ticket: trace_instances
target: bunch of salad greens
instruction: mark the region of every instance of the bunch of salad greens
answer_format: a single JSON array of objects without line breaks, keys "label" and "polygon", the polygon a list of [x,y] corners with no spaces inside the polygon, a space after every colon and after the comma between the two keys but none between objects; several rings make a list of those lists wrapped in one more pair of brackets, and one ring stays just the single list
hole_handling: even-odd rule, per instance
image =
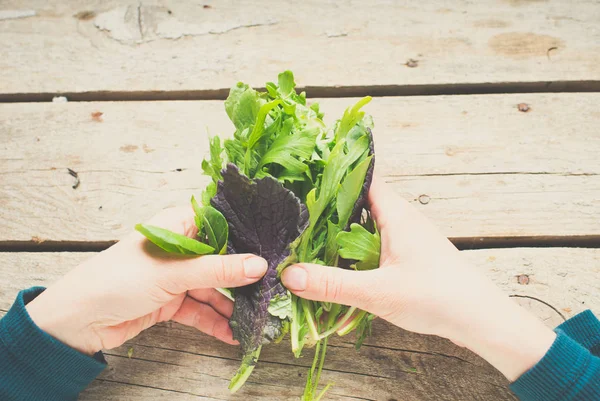
[{"label": "bunch of salad greens", "polygon": [[318,385],[324,362],[328,339],[332,334],[345,335],[356,330],[358,349],[369,332],[373,315],[352,307],[303,299],[291,294],[282,284],[280,277],[282,270],[293,263],[306,262],[359,270],[373,269],[379,267],[380,235],[366,207],[366,198],[373,174],[374,154],[371,118],[360,109],[372,99],[365,97],[346,110],[341,118],[328,128],[317,103],[307,105],[305,92],[296,93],[293,72],[285,71],[278,76],[278,83],[266,83],[266,92],[258,92],[242,82],[233,87],[225,103],[225,109],[235,128],[233,138],[222,140],[217,136],[210,139],[210,157],[202,161],[202,169],[212,180],[202,193],[201,202],[191,197],[198,233],[196,238],[189,238],[155,226],[137,225],[136,229],[166,252],[192,255],[246,253],[255,253],[268,261],[267,274],[259,282],[240,288],[219,290],[234,301],[234,310],[230,322],[234,338],[240,342],[243,354],[242,364],[230,384],[231,391],[237,391],[248,378],[257,362],[263,345],[280,341],[289,333],[293,355],[299,357],[305,347],[316,347],[302,400],[320,400],[330,384],[318,393]]}]

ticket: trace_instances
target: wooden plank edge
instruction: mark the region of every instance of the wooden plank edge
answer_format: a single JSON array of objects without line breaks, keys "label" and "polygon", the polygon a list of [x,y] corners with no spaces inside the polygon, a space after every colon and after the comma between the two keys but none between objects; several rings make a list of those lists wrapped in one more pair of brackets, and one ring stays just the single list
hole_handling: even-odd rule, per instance
[{"label": "wooden plank edge", "polygon": [[[298,91],[306,91],[311,98],[338,98],[371,96],[375,97],[396,96],[423,96],[456,95],[506,94],[525,93],[559,93],[600,92],[600,80],[587,80],[585,81],[549,81],[447,84],[394,85],[354,86],[313,86],[299,87]],[[86,92],[0,93],[0,103],[51,102],[54,97],[65,97],[70,101],[80,102],[103,101],[155,101],[208,100],[225,100],[229,92],[229,88],[222,89],[170,91],[98,91]],[[264,92],[265,88],[257,88]]]},{"label": "wooden plank edge", "polygon": [[[500,249],[507,248],[600,248],[600,235],[577,235],[549,236],[517,236],[487,237],[483,236],[471,237],[450,237],[449,240],[460,250]],[[102,241],[74,241],[34,240],[29,241],[13,240],[0,241],[0,252],[100,252],[115,244],[118,240]]]}]

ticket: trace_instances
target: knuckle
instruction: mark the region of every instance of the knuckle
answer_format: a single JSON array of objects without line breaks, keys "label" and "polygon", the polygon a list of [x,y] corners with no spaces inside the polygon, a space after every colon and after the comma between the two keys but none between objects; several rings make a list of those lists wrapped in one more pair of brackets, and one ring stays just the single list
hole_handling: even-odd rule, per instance
[{"label": "knuckle", "polygon": [[343,292],[344,286],[342,277],[333,273],[335,272],[328,272],[321,275],[321,288],[323,288],[324,296],[328,299],[335,301],[339,300]]},{"label": "knuckle", "polygon": [[231,258],[220,256],[216,256],[213,265],[213,270],[215,279],[219,282],[230,282],[233,280],[234,276]]}]

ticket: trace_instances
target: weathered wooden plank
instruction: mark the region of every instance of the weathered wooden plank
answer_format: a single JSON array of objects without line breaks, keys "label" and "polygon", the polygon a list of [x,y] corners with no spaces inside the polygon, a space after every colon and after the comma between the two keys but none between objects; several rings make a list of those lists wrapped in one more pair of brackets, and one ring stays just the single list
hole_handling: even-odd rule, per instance
[{"label": "weathered wooden plank", "polygon": [[[226,389],[227,381],[238,365],[237,349],[200,334],[193,329],[173,323],[164,323],[153,327],[120,348],[108,351],[109,369],[83,399],[97,399],[100,389],[108,388],[113,399],[119,399],[119,395],[132,399],[158,398],[191,399],[195,396],[223,399],[236,399],[251,396],[260,396],[291,400],[301,392],[306,370],[311,361],[310,353],[298,360],[292,359],[287,342],[266,348],[251,381],[239,396],[230,397]],[[385,399],[422,400],[445,399],[450,400],[479,399],[512,400],[503,378],[482,360],[466,350],[438,338],[409,333],[377,320],[372,335],[357,355],[352,346],[352,338],[334,338],[330,347],[323,382],[333,381],[337,384],[329,399]],[[508,293],[531,297],[525,306],[553,328],[562,321],[557,311],[568,318],[587,308],[600,313],[600,250],[567,248],[516,248],[472,251],[465,251],[464,255],[479,266]],[[34,285],[47,285],[93,253],[0,253],[0,310],[7,311],[18,290]],[[134,348],[132,359],[126,358],[129,347]]]},{"label": "weathered wooden plank", "polygon": [[[449,237],[530,235],[598,235],[600,228],[592,217],[600,213],[600,162],[596,156],[600,150],[600,138],[597,134],[600,116],[594,105],[600,103],[600,94],[531,94],[522,95],[449,96],[398,98],[376,98],[368,108],[376,121],[377,170],[394,188],[435,220]],[[200,161],[207,152],[207,128],[213,134],[229,135],[232,129],[220,101],[198,101],[194,102],[159,102],[36,104],[0,104],[0,241],[26,241],[42,239],[60,241],[99,241],[116,239],[163,208],[187,203],[191,194],[200,192],[208,180],[201,174]],[[322,99],[322,107],[331,123],[354,99]],[[68,173],[68,167],[78,172],[81,184],[74,190],[75,179]],[[522,102],[529,104],[532,110],[523,114],[515,106]]]},{"label": "weathered wooden plank", "polygon": [[295,2],[223,1],[208,3],[147,0],[137,3],[122,0],[66,2],[4,0],[0,8],[0,42],[4,51],[0,66],[0,94],[85,93],[100,91],[96,98],[111,92],[147,92],[148,97],[170,90],[184,98],[192,90],[210,96],[242,79],[258,87],[275,78],[277,73],[288,68],[295,70],[300,84],[312,87],[356,87],[375,86],[379,89],[397,86],[515,83],[536,82],[538,91],[551,81],[563,87],[565,81],[587,81],[587,85],[597,85],[600,78],[600,5],[594,0],[563,1],[559,0],[536,1],[518,0],[468,2],[464,0],[442,5],[436,2],[415,3],[410,1],[321,1]]}]

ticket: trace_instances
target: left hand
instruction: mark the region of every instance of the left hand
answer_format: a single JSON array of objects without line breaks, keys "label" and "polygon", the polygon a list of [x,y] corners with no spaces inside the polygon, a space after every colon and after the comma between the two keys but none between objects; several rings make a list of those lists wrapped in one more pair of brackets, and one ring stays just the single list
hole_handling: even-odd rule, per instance
[{"label": "left hand", "polygon": [[[117,244],[84,262],[47,289],[26,306],[33,321],[44,331],[66,344],[86,354],[93,354],[99,350],[117,347],[158,322],[171,320],[194,327],[229,344],[237,344],[227,323],[233,308],[232,302],[214,289],[221,287],[237,287],[252,283],[263,277],[268,265],[264,259],[248,254],[226,255],[211,255],[196,257],[169,255],[145,239],[141,234],[134,232]],[[192,208],[168,209],[148,223],[192,237],[196,235]]]}]

